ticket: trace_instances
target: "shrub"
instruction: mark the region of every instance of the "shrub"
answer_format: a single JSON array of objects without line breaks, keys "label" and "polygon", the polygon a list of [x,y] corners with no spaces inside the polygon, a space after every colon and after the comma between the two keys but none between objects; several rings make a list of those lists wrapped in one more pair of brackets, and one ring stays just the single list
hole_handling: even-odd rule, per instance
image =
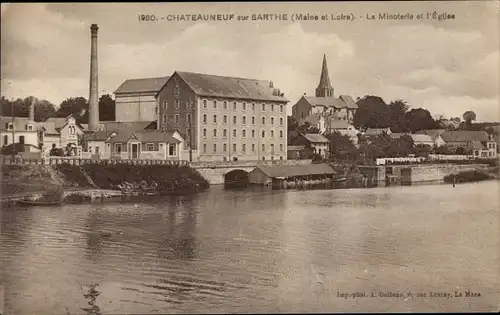
[{"label": "shrub", "polygon": [[2,147],[0,152],[1,152],[2,155],[9,155],[13,154],[15,155],[21,152],[23,152],[25,151],[24,146],[24,144],[18,143],[13,143],[15,144],[10,144]]}]

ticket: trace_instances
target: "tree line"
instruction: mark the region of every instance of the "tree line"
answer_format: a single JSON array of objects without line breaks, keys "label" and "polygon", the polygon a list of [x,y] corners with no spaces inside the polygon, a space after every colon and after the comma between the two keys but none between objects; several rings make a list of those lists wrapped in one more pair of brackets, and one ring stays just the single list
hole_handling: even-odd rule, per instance
[{"label": "tree line", "polygon": [[[89,103],[87,99],[83,97],[69,97],[56,106],[52,103],[46,100],[31,96],[24,98],[18,98],[12,101],[2,96],[0,100],[0,115],[9,117],[13,116],[18,117],[28,117],[31,104],[34,103],[34,118],[36,122],[42,122],[52,117],[66,117],[70,115],[74,116],[78,123],[88,123],[88,115]],[[103,94],[99,100],[99,121],[115,121],[115,102],[109,94]]]}]

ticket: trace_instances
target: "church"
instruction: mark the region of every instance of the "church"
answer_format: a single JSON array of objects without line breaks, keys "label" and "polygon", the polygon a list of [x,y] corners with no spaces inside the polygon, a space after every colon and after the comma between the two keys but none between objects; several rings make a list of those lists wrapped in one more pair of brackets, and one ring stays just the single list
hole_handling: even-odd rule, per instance
[{"label": "church", "polygon": [[346,126],[351,124],[353,120],[357,105],[351,96],[345,95],[339,95],[339,97],[335,97],[333,88],[330,82],[326,57],[324,54],[320,79],[318,86],[315,92],[315,96],[311,96],[303,95],[292,108],[292,116],[301,123],[306,121],[319,128],[321,133],[332,132],[331,128],[336,129],[334,126],[341,124]]}]

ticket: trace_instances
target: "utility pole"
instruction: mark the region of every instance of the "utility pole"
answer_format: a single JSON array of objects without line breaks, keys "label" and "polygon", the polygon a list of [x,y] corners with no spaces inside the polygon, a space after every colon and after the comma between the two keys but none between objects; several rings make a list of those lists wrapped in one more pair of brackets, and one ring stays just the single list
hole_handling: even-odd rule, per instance
[{"label": "utility pole", "polygon": [[12,156],[14,159],[15,155],[15,140],[14,123],[14,98],[11,98],[11,113],[12,135]]},{"label": "utility pole", "polygon": [[191,114],[189,114],[189,122],[188,120],[189,126],[189,161],[192,162],[192,132],[192,127]]}]

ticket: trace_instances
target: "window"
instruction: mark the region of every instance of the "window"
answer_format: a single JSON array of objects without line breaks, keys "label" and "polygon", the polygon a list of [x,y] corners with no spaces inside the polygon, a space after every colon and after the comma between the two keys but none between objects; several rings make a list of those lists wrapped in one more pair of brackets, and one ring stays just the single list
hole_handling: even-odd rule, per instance
[{"label": "window", "polygon": [[217,115],[213,115],[213,123],[215,123],[216,125],[217,121]]},{"label": "window", "polygon": [[163,123],[165,124],[167,121],[167,116],[165,113],[163,116]]},{"label": "window", "polygon": [[191,122],[191,115],[190,114],[186,114],[186,122],[189,123]]},{"label": "window", "polygon": [[223,129],[223,137],[227,137],[227,129]]},{"label": "window", "polygon": [[98,155],[99,153],[100,147],[97,146],[95,149],[95,154]]},{"label": "window", "polygon": [[203,114],[203,123],[205,123],[206,125],[207,121],[207,115],[205,114]]},{"label": "window", "polygon": [[283,144],[280,144],[280,152],[283,152]]},{"label": "window", "polygon": [[255,116],[252,116],[252,125],[255,125]]},{"label": "window", "polygon": [[13,127],[12,123],[9,123],[8,125],[8,129],[11,130],[13,129]]},{"label": "window", "polygon": [[227,152],[227,145],[225,142],[223,145],[223,152]]},{"label": "window", "polygon": [[274,125],[274,117],[271,117],[271,125]]},{"label": "window", "polygon": [[284,106],[282,105],[280,105],[280,112],[283,112]]},{"label": "window", "polygon": [[280,138],[283,138],[283,130],[280,130]]},{"label": "window", "polygon": [[206,146],[207,147],[206,143],[204,143],[203,146],[203,151],[205,154],[207,150]]},{"label": "window", "polygon": [[235,116],[233,116],[233,120],[232,123],[234,124],[238,123],[236,122],[237,118],[236,116]]},{"label": "window", "polygon": [[180,108],[180,100],[174,100],[175,108],[178,109]]},{"label": "window", "polygon": [[25,130],[28,130],[28,125],[26,123],[25,128]]},{"label": "window", "polygon": [[213,129],[213,137],[217,137],[217,129]]},{"label": "window", "polygon": [[242,131],[242,137],[245,138],[246,136],[246,131],[244,128]]},{"label": "window", "polygon": [[176,155],[176,145],[174,144],[169,144],[169,155],[172,156]]},{"label": "window", "polygon": [[177,124],[179,123],[179,116],[180,115],[176,114],[174,116],[174,123]]},{"label": "window", "polygon": [[121,143],[116,143],[115,146],[115,150],[117,154],[120,154],[122,150],[122,146]]},{"label": "window", "polygon": [[217,107],[217,102],[215,99],[213,102],[213,108],[216,109]]},{"label": "window", "polygon": [[237,104],[235,101],[233,104],[233,110],[236,110],[237,108]]},{"label": "window", "polygon": [[158,115],[158,108],[159,107],[155,106],[155,115]]},{"label": "window", "polygon": [[265,131],[263,129],[262,134],[262,138],[266,137],[265,136]]},{"label": "window", "polygon": [[242,124],[245,125],[246,125],[246,116],[242,116]]},{"label": "window", "polygon": [[216,153],[217,151],[217,145],[215,144],[213,144],[213,152]]},{"label": "window", "polygon": [[205,127],[203,130],[203,137],[206,137],[207,131],[207,130]]},{"label": "window", "polygon": [[163,109],[166,110],[167,108],[167,101],[165,100],[163,100]]},{"label": "window", "polygon": [[266,160],[265,159],[265,157],[262,157],[262,161]]},{"label": "window", "polygon": [[270,145],[271,153],[272,154],[274,154],[274,144],[272,144]]},{"label": "window", "polygon": [[262,117],[262,125],[265,125],[265,117]]},{"label": "window", "polygon": [[226,111],[227,107],[227,101],[224,101],[223,104],[223,109],[225,109]]},{"label": "window", "polygon": [[19,142],[20,144],[24,144],[25,142],[25,137],[23,136],[19,136]]},{"label": "window", "polygon": [[252,134],[251,132],[252,136],[253,139],[255,136],[255,130],[252,130]]},{"label": "window", "polygon": [[[146,151],[154,151],[154,144],[152,143],[148,143],[146,146]],[[96,148],[97,150],[97,147]]]},{"label": "window", "polygon": [[227,124],[227,115],[224,115],[223,118],[223,124]]},{"label": "window", "polygon": [[246,103],[243,103],[242,106],[243,110],[246,110]]},{"label": "window", "polygon": [[203,100],[203,108],[205,108],[206,110],[207,106],[207,100]]},{"label": "window", "polygon": [[180,90],[179,86],[175,86],[177,87],[174,87],[174,96],[179,96],[180,94]]},{"label": "window", "polygon": [[236,137],[237,131],[236,133],[236,129],[233,129],[233,137]]},{"label": "window", "polygon": [[255,144],[252,144],[252,152],[255,152]]},{"label": "window", "polygon": [[260,151],[265,152],[265,144],[262,144],[262,150]]},{"label": "window", "polygon": [[262,111],[265,111],[265,104],[262,104]]},{"label": "window", "polygon": [[275,137],[274,136],[274,130],[271,130],[271,138]]},{"label": "window", "polygon": [[236,144],[233,144],[233,152],[236,152]]},{"label": "window", "polygon": [[3,144],[1,145],[7,145],[8,143],[8,136],[6,135],[4,135],[3,140]]},{"label": "window", "polygon": [[252,110],[255,111],[255,103],[252,103]]},{"label": "window", "polygon": [[271,111],[274,111],[274,104],[271,104]]},{"label": "window", "polygon": [[244,152],[245,154],[246,150],[246,144],[242,144],[242,152]]},{"label": "window", "polygon": [[280,160],[283,160],[283,156],[280,156]]},{"label": "window", "polygon": [[283,126],[283,119],[281,116],[280,121],[280,125]]}]

